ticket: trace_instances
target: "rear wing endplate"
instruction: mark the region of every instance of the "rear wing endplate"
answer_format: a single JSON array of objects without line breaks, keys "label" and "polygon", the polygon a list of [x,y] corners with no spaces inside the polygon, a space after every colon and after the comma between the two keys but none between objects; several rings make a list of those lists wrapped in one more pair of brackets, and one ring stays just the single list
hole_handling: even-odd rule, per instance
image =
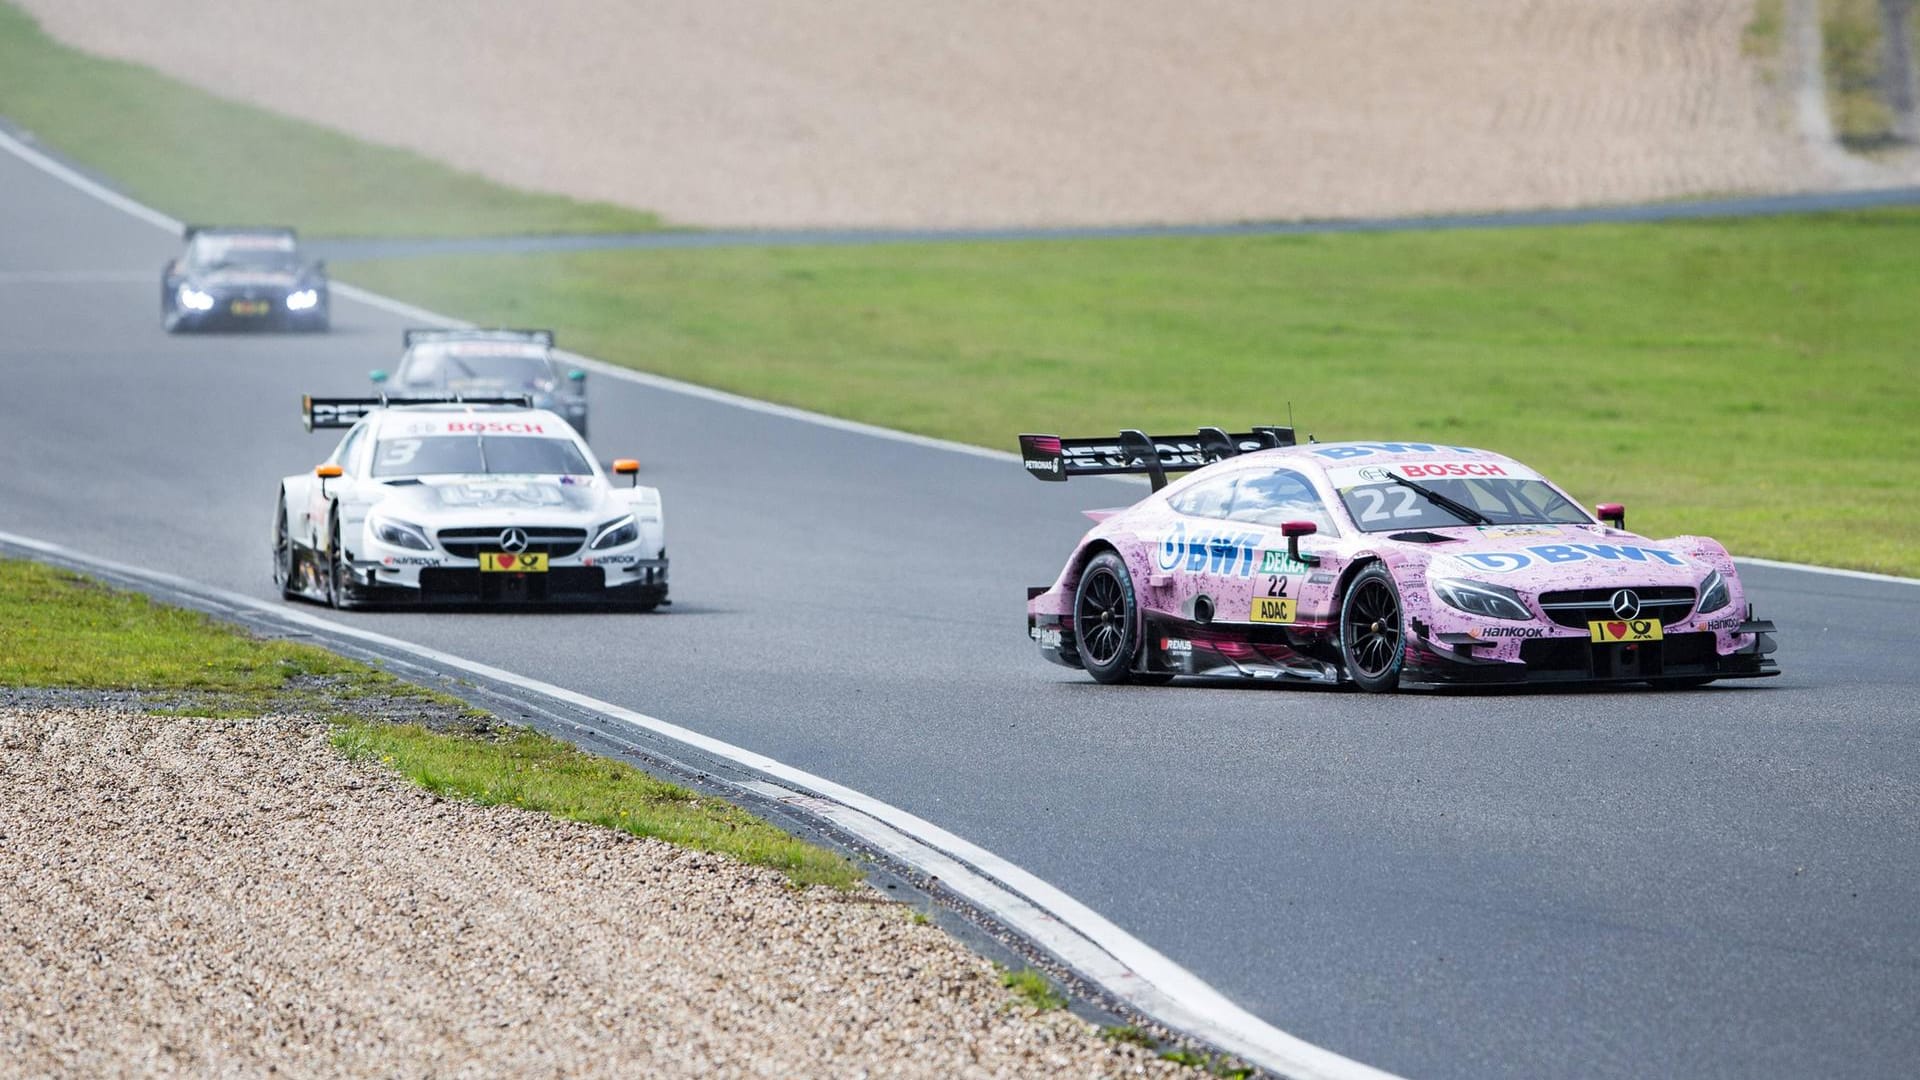
[{"label": "rear wing endplate", "polygon": [[552,347],[556,344],[555,332],[549,329],[524,329],[488,328],[459,329],[445,328],[410,328],[403,330],[403,348],[410,348],[416,344],[430,342],[477,341],[516,341]]},{"label": "rear wing endplate", "polygon": [[308,432],[328,428],[349,428],[370,413],[385,408],[432,404],[450,404],[533,407],[532,395],[495,396],[477,396],[453,394],[394,397],[318,398],[306,394],[302,399],[302,423]]},{"label": "rear wing endplate", "polygon": [[1144,474],[1150,478],[1154,491],[1165,486],[1169,472],[1190,471],[1240,454],[1296,445],[1292,427],[1258,426],[1245,433],[1229,433],[1217,427],[1203,427],[1191,435],[1149,436],[1136,429],[1122,430],[1117,436],[1088,438],[1063,438],[1055,435],[1021,434],[1019,440],[1023,465],[1031,475],[1043,481],[1062,482],[1076,476]]}]

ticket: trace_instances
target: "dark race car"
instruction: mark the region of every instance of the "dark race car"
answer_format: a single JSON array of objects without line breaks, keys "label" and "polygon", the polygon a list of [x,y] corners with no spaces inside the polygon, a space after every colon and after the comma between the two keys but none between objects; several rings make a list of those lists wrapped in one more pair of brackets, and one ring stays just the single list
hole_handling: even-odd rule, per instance
[{"label": "dark race car", "polygon": [[[1135,430],[1093,440],[1021,435],[1023,465],[1036,478],[1055,482],[1082,475],[1144,474],[1155,490],[1125,509],[1087,511],[1096,520],[1053,584],[1029,590],[1027,631],[1048,660],[1085,670],[1100,682],[1162,682],[1185,675],[1353,685],[1374,692],[1416,687],[1642,682],[1669,688],[1776,674],[1772,622],[1755,619],[1733,561],[1717,541],[1696,535],[1653,540],[1624,530],[1625,509],[1604,503],[1593,516],[1546,478],[1511,458],[1473,448],[1422,443],[1356,442],[1295,445],[1291,428],[1269,427],[1235,435],[1213,428],[1182,436],[1149,436]],[[1193,472],[1169,485],[1168,472]]]},{"label": "dark race car", "polygon": [[162,326],[169,332],[248,328],[323,331],[329,327],[329,292],[325,264],[302,257],[293,228],[188,226],[184,253],[165,266],[161,288]]},{"label": "dark race car", "polygon": [[588,407],[585,392],[586,373],[576,368],[562,371],[554,357],[555,336],[552,330],[478,329],[408,329],[403,332],[404,354],[393,374],[377,369],[369,373],[375,389],[397,403],[415,397],[526,395],[534,407],[549,410],[565,418],[584,439],[588,433]]}]

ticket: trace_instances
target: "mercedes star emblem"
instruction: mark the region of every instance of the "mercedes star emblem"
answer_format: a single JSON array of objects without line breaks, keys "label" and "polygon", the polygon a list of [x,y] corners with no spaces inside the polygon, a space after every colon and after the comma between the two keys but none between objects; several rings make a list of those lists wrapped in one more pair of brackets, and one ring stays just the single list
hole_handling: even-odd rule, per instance
[{"label": "mercedes star emblem", "polygon": [[[500,547],[506,552],[516,554],[525,551],[529,545],[529,537],[523,529],[517,528],[506,528],[499,536]],[[1634,608],[1637,612],[1637,601]]]},{"label": "mercedes star emblem", "polygon": [[1640,600],[1636,593],[1629,589],[1623,589],[1614,593],[1610,599],[1610,607],[1615,616],[1622,620],[1635,620],[1640,613],[1641,605]]}]

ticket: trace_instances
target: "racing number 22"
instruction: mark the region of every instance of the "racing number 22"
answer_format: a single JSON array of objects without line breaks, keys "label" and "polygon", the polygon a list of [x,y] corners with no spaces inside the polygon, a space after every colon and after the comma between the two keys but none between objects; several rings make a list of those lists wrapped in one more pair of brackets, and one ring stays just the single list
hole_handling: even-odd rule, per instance
[{"label": "racing number 22", "polygon": [[1276,598],[1285,598],[1287,594],[1287,578],[1283,576],[1268,576],[1266,596]]}]

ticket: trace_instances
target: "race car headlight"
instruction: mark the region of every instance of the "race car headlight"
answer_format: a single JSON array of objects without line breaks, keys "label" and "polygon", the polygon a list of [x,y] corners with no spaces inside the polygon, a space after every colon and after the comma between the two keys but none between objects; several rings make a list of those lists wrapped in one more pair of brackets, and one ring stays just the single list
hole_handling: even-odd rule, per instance
[{"label": "race car headlight", "polygon": [[1484,617],[1508,620],[1530,620],[1534,618],[1516,592],[1504,587],[1485,583],[1453,579],[1432,579],[1430,583],[1433,593],[1449,606],[1468,613]]},{"label": "race car headlight", "polygon": [[633,516],[629,515],[602,526],[591,545],[591,549],[600,550],[615,547],[634,542],[639,536],[638,524]]},{"label": "race car headlight", "polygon": [[312,287],[289,294],[286,299],[286,306],[289,311],[302,311],[309,310],[318,305],[318,291]]},{"label": "race car headlight", "polygon": [[209,311],[214,305],[214,298],[210,293],[199,290],[188,284],[181,284],[177,291],[177,298],[180,305],[185,308],[196,311]]},{"label": "race car headlight", "polygon": [[1700,599],[1697,609],[1697,614],[1705,614],[1720,610],[1730,604],[1730,594],[1725,580],[1716,569],[1711,572],[1702,584],[1700,592]]},{"label": "race car headlight", "polygon": [[423,529],[410,523],[390,519],[372,518],[369,522],[369,528],[376,540],[389,545],[413,550],[432,551],[432,546]]}]

